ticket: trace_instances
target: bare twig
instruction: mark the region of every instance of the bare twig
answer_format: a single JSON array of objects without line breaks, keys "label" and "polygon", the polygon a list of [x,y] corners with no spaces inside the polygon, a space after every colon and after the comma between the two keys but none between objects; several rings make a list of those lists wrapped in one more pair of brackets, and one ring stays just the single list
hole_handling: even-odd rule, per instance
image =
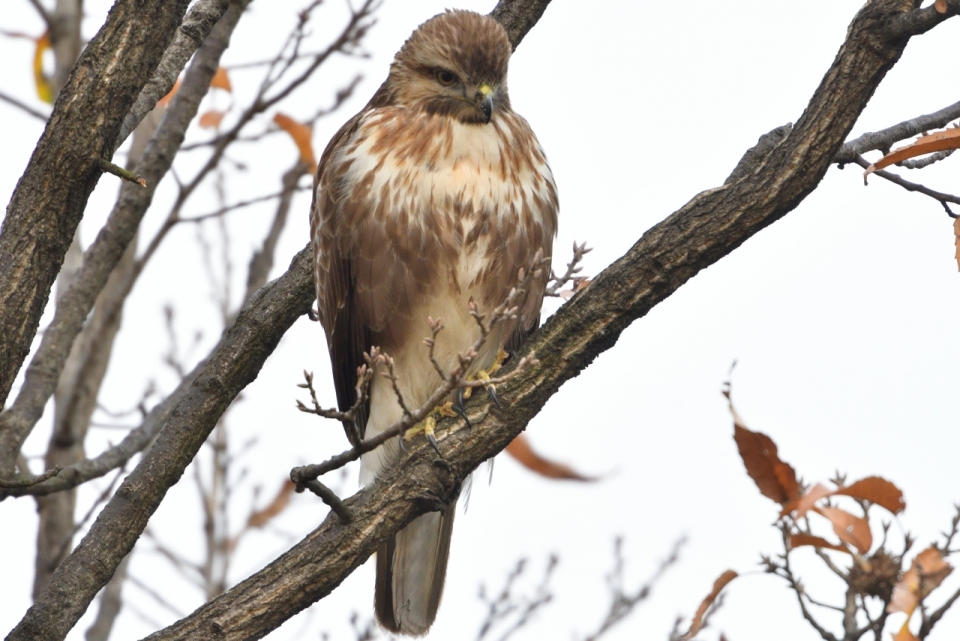
[{"label": "bare twig", "polygon": [[[283,197],[288,190],[281,190],[281,191],[245,200],[230,204],[208,213],[190,217],[179,217],[175,220],[175,224],[186,223],[197,223],[222,216],[228,213],[253,205]],[[301,191],[310,189],[310,186],[298,186],[294,190]]]},{"label": "bare twig", "polygon": [[136,173],[125,169],[117,165],[102,158],[97,158],[97,162],[100,169],[105,172],[112,174],[126,181],[131,182],[145,188],[147,185],[146,180]]},{"label": "bare twig", "polygon": [[587,247],[585,242],[578,245],[575,241],[573,244],[573,256],[568,264],[565,272],[562,276],[558,277],[551,271],[551,276],[546,289],[544,295],[549,297],[562,296],[561,290],[567,283],[572,282],[571,293],[575,293],[586,279],[577,275],[582,269],[581,263],[585,255],[593,249]]},{"label": "bare twig", "polygon": [[9,489],[21,489],[35,486],[47,480],[56,476],[61,472],[63,468],[58,466],[51,469],[39,475],[12,479],[8,480],[0,479],[0,488]]},{"label": "bare twig", "polygon": [[45,114],[31,107],[25,103],[10,95],[0,90],[0,100],[4,101],[18,108],[29,115],[42,121],[46,122],[49,117],[49,114]]},{"label": "bare twig", "polygon": [[[894,173],[884,170],[879,170],[872,173],[900,186],[909,191],[920,193],[936,200],[940,203],[951,217],[955,217],[953,213],[950,209],[948,203],[960,204],[960,197],[950,194],[935,191],[917,183],[906,180]],[[861,156],[859,156],[852,161],[864,168],[869,167],[871,163]]]},{"label": "bare twig", "polygon": [[671,566],[679,560],[679,552],[687,540],[683,537],[675,543],[670,553],[660,564],[652,576],[633,593],[625,592],[623,571],[625,564],[622,553],[623,540],[619,536],[614,542],[614,568],[608,576],[607,581],[611,595],[611,603],[607,613],[597,630],[585,638],[585,641],[595,641],[600,638],[614,626],[631,614],[636,607],[648,598],[653,588]]},{"label": "bare twig", "polygon": [[512,593],[514,585],[523,573],[526,566],[526,559],[520,559],[514,568],[509,572],[503,588],[495,599],[489,598],[483,585],[480,586],[479,598],[487,605],[487,614],[478,632],[477,641],[481,641],[499,624],[516,615],[515,619],[499,638],[499,641],[505,641],[517,631],[526,626],[537,612],[553,600],[549,585],[553,573],[559,562],[558,556],[551,554],[548,559],[544,575],[532,596],[520,595],[515,597]]}]

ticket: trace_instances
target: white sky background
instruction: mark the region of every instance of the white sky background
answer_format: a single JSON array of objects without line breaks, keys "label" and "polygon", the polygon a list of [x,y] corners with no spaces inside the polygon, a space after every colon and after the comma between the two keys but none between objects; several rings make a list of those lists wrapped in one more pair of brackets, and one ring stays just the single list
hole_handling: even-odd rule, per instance
[{"label": "white sky background", "polygon": [[[782,580],[756,571],[759,554],[780,551],[775,504],[760,496],[737,455],[721,385],[735,358],[734,396],[749,427],[769,434],[804,480],[826,482],[838,468],[853,479],[876,474],[892,480],[905,492],[907,509],[895,526],[915,533],[920,550],[947,527],[960,494],[958,413],[960,288],[951,223],[938,204],[874,177],[864,189],[859,168],[831,168],[822,184],[799,208],[697,277],[625,332],[616,345],[556,395],[527,429],[535,448],[605,480],[583,485],[544,481],[501,456],[491,485],[476,483],[468,513],[458,515],[444,601],[430,639],[472,639],[484,614],[476,587],[496,591],[519,557],[530,558],[523,589],[531,593],[551,552],[561,557],[552,585],[555,599],[517,639],[577,639],[596,628],[610,603],[605,578],[611,567],[614,536],[624,536],[628,588],[640,585],[683,534],[690,541],[646,604],[606,639],[665,639],[677,614],[690,615],[722,570],[754,571],[732,584],[707,640],[724,631],[731,640],[816,639]],[[562,267],[574,239],[594,247],[584,270],[592,275],[624,253],[643,232],[703,190],[718,186],[761,133],[798,118],[841,43],[860,2],[851,0],[703,2],[554,1],[511,61],[510,84],[513,107],[530,121],[547,152],[560,189],[561,221],[554,262]],[[324,401],[334,400],[322,331],[304,318],[295,325],[228,418],[233,445],[258,437],[247,480],[237,486],[236,525],[246,516],[251,485],[261,483],[269,496],[294,465],[321,460],[346,447],[339,425],[315,422],[294,409],[302,369],[315,370]],[[103,395],[113,409],[133,405],[151,378],[167,393],[175,379],[160,363],[167,347],[161,306],[172,301],[184,345],[197,328],[205,333],[190,365],[215,343],[220,329],[191,226],[174,230],[130,300]],[[366,43],[370,59],[340,59],[281,108],[295,118],[306,118],[357,71],[366,77],[347,108],[318,124],[313,141],[318,153],[341,123],[360,108],[384,78],[393,54],[417,24],[445,8],[446,2],[387,0]],[[872,131],[957,101],[953,72],[960,22],[955,19],[910,43],[901,62],[890,72],[852,134]],[[0,631],[12,629],[30,603],[36,517],[31,498],[0,503]],[[372,615],[373,567],[368,562],[329,597],[276,631],[271,639],[353,638],[346,620],[356,610],[363,621]],[[239,582],[317,525],[326,511],[317,498],[301,495],[270,533],[250,535],[241,545],[232,578]],[[224,65],[269,58],[288,31],[300,2],[258,1],[241,22]],[[230,155],[249,164],[248,172],[227,174],[228,202],[275,191],[295,152],[288,138],[276,136]],[[161,539],[195,560],[203,553],[199,512],[189,470],[149,525]],[[0,197],[6,203],[43,128],[40,122],[0,102]],[[131,572],[189,613],[203,598],[153,553],[135,555]],[[0,87],[43,110],[31,86],[32,44],[0,37]],[[230,214],[237,296],[251,249],[258,245],[273,213],[272,204]],[[275,277],[307,241],[308,191],[298,195],[276,259]],[[809,553],[796,553],[801,575],[816,598],[842,606],[842,588]],[[104,175],[81,225],[85,246],[110,210],[118,182]],[[39,34],[40,25],[26,0],[4,0],[0,28]],[[946,191],[959,192],[955,158],[908,177]],[[137,639],[155,629],[125,609],[113,638]],[[129,600],[164,626],[177,618],[127,584]],[[332,1],[317,23],[317,44],[341,25],[343,8]],[[259,72],[234,73],[238,106],[246,105]],[[89,0],[84,35],[94,34],[109,3]],[[947,614],[933,639],[960,636],[960,611]],[[157,229],[167,211],[155,205],[143,224],[147,237]],[[81,514],[106,484],[92,482],[81,491]],[[217,209],[209,184],[191,214]],[[90,453],[120,433],[94,429]],[[41,453],[48,435],[41,429],[28,443],[28,454]],[[203,152],[196,152],[178,171],[189,178]],[[487,13],[494,1],[457,4]],[[93,607],[69,638],[81,639]],[[356,470],[337,489],[352,494]],[[157,200],[167,203],[174,190],[166,183]],[[210,133],[192,129],[187,140],[205,140]],[[940,591],[948,595],[960,582],[955,576]],[[840,618],[820,613],[835,631]],[[271,111],[251,131],[267,128]]]}]

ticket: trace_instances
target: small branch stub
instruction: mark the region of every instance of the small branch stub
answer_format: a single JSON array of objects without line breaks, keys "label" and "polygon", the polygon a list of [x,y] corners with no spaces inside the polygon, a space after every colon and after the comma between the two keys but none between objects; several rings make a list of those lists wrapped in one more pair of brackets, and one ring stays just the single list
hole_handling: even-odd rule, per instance
[{"label": "small branch stub", "polygon": [[99,169],[107,173],[110,173],[124,180],[135,183],[144,188],[147,186],[146,180],[136,173],[122,168],[117,165],[102,158],[97,159]]}]

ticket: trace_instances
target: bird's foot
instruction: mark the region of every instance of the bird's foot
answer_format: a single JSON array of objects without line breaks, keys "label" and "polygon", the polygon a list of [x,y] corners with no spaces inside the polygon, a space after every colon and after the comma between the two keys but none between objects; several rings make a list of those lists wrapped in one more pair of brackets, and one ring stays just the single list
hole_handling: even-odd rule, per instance
[{"label": "bird's foot", "polygon": [[424,434],[437,453],[441,455],[438,443],[435,436],[435,432],[437,421],[444,417],[452,417],[457,415],[452,403],[448,401],[444,404],[433,409],[425,418],[405,432],[404,436],[404,440],[410,440],[416,435],[420,433]]},{"label": "bird's foot", "polygon": [[[508,354],[503,350],[499,350],[492,365],[485,370],[480,370],[473,376],[468,378],[468,380],[476,380],[484,383],[483,387],[494,404],[500,409],[501,405],[497,396],[495,385],[489,382],[494,374],[501,368],[504,361],[508,358]],[[472,388],[468,387],[462,390],[462,399],[465,400],[470,398],[472,393]],[[462,400],[460,405],[462,410]]]}]

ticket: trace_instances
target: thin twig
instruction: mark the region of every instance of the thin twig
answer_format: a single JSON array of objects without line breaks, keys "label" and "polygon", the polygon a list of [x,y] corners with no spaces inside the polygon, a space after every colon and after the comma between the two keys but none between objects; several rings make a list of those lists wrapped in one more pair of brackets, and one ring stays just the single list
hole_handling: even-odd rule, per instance
[{"label": "thin twig", "polygon": [[110,173],[126,181],[134,183],[145,188],[147,185],[146,181],[138,174],[132,171],[127,170],[113,163],[102,158],[97,158],[97,162],[100,169],[105,172]]},{"label": "thin twig", "polygon": [[48,120],[50,114],[45,114],[35,109],[4,92],[0,91],[0,100],[4,101],[20,109],[26,113],[44,122]]},{"label": "thin twig", "polygon": [[[946,209],[947,213],[954,217],[947,203],[951,203],[960,205],[960,197],[953,195],[935,191],[924,186],[904,179],[898,175],[885,170],[879,170],[872,173],[902,187],[908,191],[917,192],[930,197],[938,201]],[[866,169],[871,163],[859,155],[853,162]]]},{"label": "thin twig", "polygon": [[41,483],[49,479],[58,475],[64,469],[60,466],[57,466],[39,475],[9,480],[0,479],[0,488],[9,489],[27,488]]},{"label": "thin twig", "polygon": [[585,242],[578,245],[575,241],[573,244],[573,256],[568,264],[565,272],[562,276],[558,277],[551,271],[550,283],[545,291],[544,296],[549,297],[562,296],[561,290],[568,282],[572,282],[573,285],[571,293],[575,293],[586,279],[581,277],[576,276],[582,269],[581,263],[585,255],[593,249],[587,247]]}]

